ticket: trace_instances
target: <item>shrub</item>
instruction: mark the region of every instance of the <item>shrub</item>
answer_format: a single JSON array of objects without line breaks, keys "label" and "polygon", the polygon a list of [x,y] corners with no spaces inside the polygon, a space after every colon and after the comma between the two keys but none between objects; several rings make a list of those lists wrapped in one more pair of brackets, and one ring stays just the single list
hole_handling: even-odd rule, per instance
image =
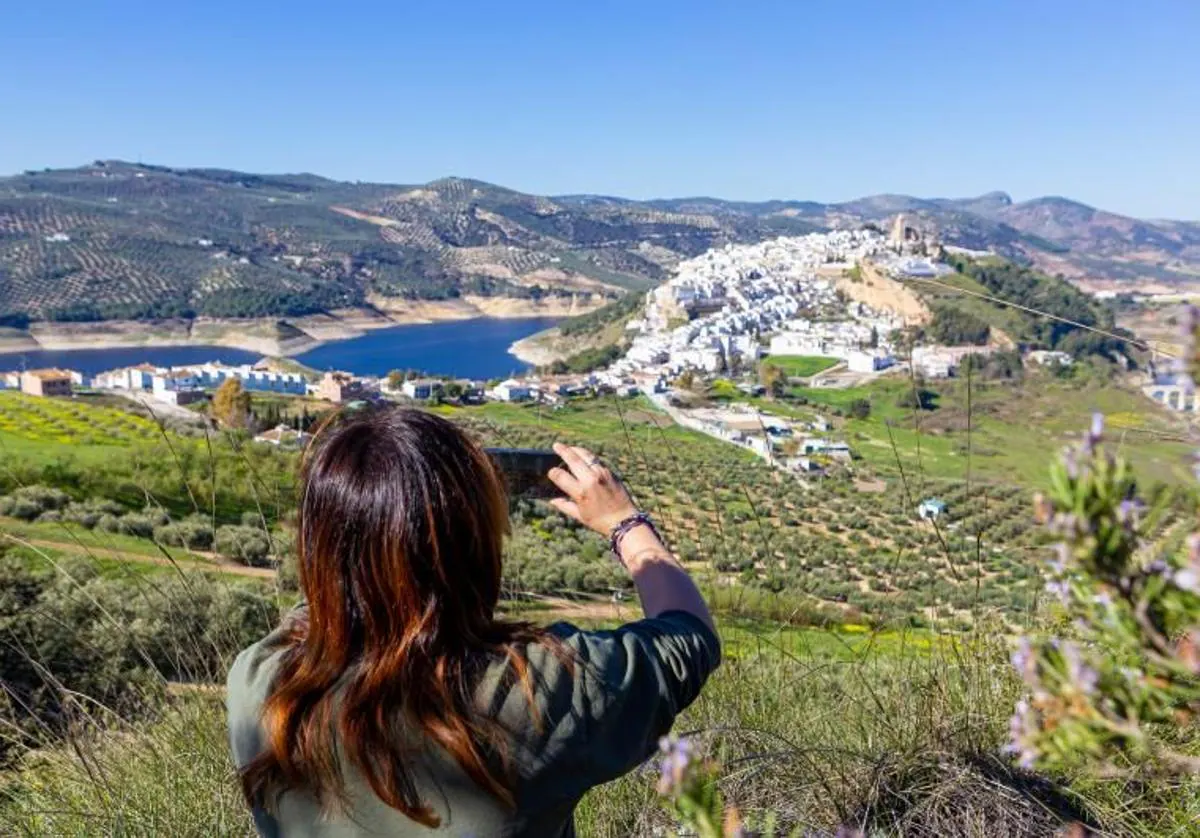
[{"label": "shrub", "polygon": [[261,529],[263,524],[263,516],[256,510],[243,511],[240,520],[242,527]]},{"label": "shrub", "polygon": [[153,539],[169,546],[177,546],[189,549],[204,550],[210,549],[213,545],[214,534],[211,526],[207,520],[193,516],[177,522],[155,527],[153,531]]},{"label": "shrub", "polygon": [[0,512],[15,518],[27,521],[33,521],[43,512],[43,508],[36,503],[32,501],[17,497],[11,497],[5,507],[0,508]]},{"label": "shrub", "polygon": [[156,526],[161,525],[157,516],[143,513],[130,513],[119,519],[119,531],[126,534],[146,538],[152,537]]},{"label": "shrub", "polygon": [[266,563],[272,552],[272,539],[262,529],[244,526],[226,525],[218,528],[215,535],[215,548],[218,553],[247,565],[261,565]]},{"label": "shrub", "polygon": [[871,405],[869,400],[862,398],[856,398],[849,403],[847,410],[847,415],[851,418],[861,420],[867,419],[870,415],[871,411]]},{"label": "shrub", "polygon": [[132,597],[128,581],[103,578],[89,561],[67,561],[62,573],[34,569],[10,557],[0,556],[0,632],[8,640],[0,645],[0,670],[5,676],[1,701],[6,733],[0,740],[0,761],[26,746],[43,744],[68,731],[99,707],[128,719],[144,716],[159,706],[164,678],[219,678],[231,654],[268,631],[277,613],[261,592],[242,586],[227,586],[206,577],[167,580]]},{"label": "shrub", "polygon": [[73,503],[66,508],[62,514],[63,519],[70,522],[76,523],[88,529],[94,528],[99,520],[101,513],[89,504],[77,504]]},{"label": "shrub", "polygon": [[1052,557],[1048,587],[1071,620],[1052,636],[1030,635],[1023,637],[1011,660],[1030,691],[1018,704],[1012,720],[1012,748],[1026,767],[1071,767],[1081,763],[1109,770],[1122,766],[1200,775],[1200,757],[1182,747],[1175,726],[1185,729],[1200,712],[1200,534],[1192,534],[1184,551],[1165,551],[1148,563],[1139,557],[1145,545],[1144,505],[1135,497],[1136,485],[1129,464],[1101,447],[1102,423],[1098,415],[1080,447],[1068,450],[1052,470],[1051,491],[1038,499],[1038,518],[1062,539]]},{"label": "shrub", "polygon": [[0,514],[28,521],[33,521],[46,511],[59,510],[65,507],[69,501],[69,496],[60,490],[38,485],[32,485],[19,488],[4,497],[0,498]]}]

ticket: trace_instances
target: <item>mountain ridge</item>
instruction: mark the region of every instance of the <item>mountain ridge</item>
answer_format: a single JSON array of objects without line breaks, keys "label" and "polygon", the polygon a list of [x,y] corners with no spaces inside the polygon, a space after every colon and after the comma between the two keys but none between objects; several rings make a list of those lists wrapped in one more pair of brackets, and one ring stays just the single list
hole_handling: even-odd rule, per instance
[{"label": "mountain ridge", "polygon": [[1112,213],[1055,195],[1017,202],[1000,190],[966,198],[927,198],[883,193],[837,204],[800,200],[734,201],[704,196],[640,200],[597,194],[536,195],[467,177],[450,176],[419,185],[339,181],[311,173],[257,174],[213,167],[183,168],[101,159],[83,167],[34,171],[0,179],[0,325],[33,320],[64,321],[177,317],[297,316],[368,304],[368,300],[452,300],[466,295],[511,297],[584,296],[596,303],[661,282],[677,262],[719,245],[866,224],[884,226],[899,212],[949,244],[984,249],[1065,277],[1090,290],[1179,290],[1200,284],[1200,222],[1148,221]]}]

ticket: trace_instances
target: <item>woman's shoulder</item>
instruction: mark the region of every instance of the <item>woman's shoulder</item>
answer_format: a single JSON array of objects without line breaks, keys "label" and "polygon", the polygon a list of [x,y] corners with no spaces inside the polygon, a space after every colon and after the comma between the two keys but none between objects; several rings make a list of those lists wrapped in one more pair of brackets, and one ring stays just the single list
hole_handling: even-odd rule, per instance
[{"label": "woman's shoulder", "polygon": [[226,680],[227,704],[231,720],[235,715],[257,715],[257,711],[269,694],[273,680],[283,658],[290,647],[289,640],[295,630],[296,622],[307,618],[307,605],[302,602],[285,615],[278,626],[264,637],[239,652],[231,664]]}]

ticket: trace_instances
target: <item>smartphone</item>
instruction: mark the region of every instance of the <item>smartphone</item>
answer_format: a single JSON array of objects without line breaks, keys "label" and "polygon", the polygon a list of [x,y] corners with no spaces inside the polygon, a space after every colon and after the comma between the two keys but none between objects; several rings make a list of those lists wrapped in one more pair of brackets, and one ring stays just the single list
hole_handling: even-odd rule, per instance
[{"label": "smartphone", "polygon": [[547,474],[553,467],[566,467],[558,454],[551,450],[516,448],[493,447],[485,449],[505,479],[506,487],[510,497],[546,499],[561,495],[561,491],[548,479]]}]

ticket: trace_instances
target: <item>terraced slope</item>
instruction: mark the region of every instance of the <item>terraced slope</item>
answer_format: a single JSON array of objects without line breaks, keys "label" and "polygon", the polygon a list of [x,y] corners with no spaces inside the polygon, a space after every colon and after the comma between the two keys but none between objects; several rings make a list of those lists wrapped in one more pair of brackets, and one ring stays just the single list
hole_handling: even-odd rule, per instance
[{"label": "terraced slope", "polygon": [[340,183],[313,176],[263,176],[217,170],[181,170],[108,160],[75,169],[31,173],[0,180],[0,316],[11,326],[30,320],[81,320],[181,316],[292,316],[364,304],[371,298],[448,299],[468,294],[535,298],[549,294],[588,294],[614,298],[628,289],[648,287],[661,279],[676,261],[719,244],[811,229],[810,225],[725,221],[710,215],[664,211],[650,206],[581,208],[479,182],[450,178],[417,187]]}]

